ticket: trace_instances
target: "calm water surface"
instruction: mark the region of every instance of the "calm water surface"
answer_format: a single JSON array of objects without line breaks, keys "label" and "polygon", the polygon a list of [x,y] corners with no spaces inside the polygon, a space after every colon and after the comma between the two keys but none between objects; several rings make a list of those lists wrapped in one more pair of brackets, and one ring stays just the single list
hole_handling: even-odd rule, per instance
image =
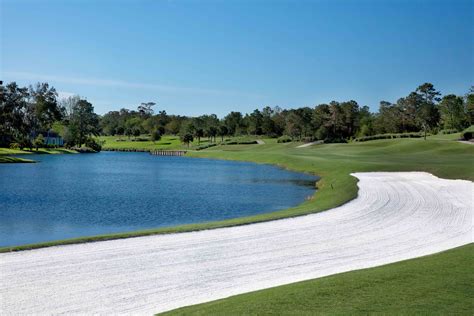
[{"label": "calm water surface", "polygon": [[180,157],[158,157],[143,153],[125,153],[104,152],[97,154],[59,155],[35,155],[30,158],[41,162],[34,164],[0,164],[0,246],[17,245],[84,236],[226,219],[274,211],[297,205],[314,193],[316,177],[287,171],[273,166],[249,163]]}]

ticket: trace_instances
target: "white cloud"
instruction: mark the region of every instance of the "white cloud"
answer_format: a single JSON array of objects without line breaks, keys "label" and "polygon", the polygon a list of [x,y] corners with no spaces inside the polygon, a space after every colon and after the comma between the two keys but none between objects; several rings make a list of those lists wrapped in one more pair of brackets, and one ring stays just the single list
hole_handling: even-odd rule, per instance
[{"label": "white cloud", "polygon": [[64,91],[57,91],[58,95],[59,100],[60,99],[67,98],[73,96],[78,94],[76,93]]},{"label": "white cloud", "polygon": [[3,75],[11,77],[17,80],[40,80],[71,84],[84,85],[128,88],[137,89],[144,89],[157,91],[202,94],[227,95],[237,95],[251,97],[263,97],[260,95],[235,91],[226,90],[208,89],[167,85],[129,82],[121,80],[77,77],[72,77],[40,74],[27,72],[5,71]]}]

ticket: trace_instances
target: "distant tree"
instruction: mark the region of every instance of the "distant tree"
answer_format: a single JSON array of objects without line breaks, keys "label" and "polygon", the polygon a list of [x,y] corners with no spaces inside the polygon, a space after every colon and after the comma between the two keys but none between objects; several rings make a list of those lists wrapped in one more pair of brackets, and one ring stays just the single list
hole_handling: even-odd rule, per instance
[{"label": "distant tree", "polygon": [[[319,131],[321,127],[325,127],[326,122],[329,120],[329,116],[330,114],[329,109],[329,105],[327,104],[321,104],[317,106],[316,106],[312,114],[311,124],[315,134],[314,136],[318,139],[323,139],[327,137],[327,129],[325,128],[318,133],[317,131]],[[324,131],[326,133],[321,133]]]},{"label": "distant tree", "polygon": [[228,115],[224,117],[224,123],[226,126],[228,130],[228,134],[234,136],[241,133],[242,132],[243,122],[243,118],[241,113],[232,111]]},{"label": "distant tree", "polygon": [[124,127],[120,126],[118,128],[117,126],[116,133],[119,135],[124,135],[125,132]]},{"label": "distant tree", "polygon": [[228,130],[226,125],[222,124],[221,124],[218,129],[218,134],[221,138],[221,142],[225,141],[224,140],[224,137],[228,135]]},{"label": "distant tree", "polygon": [[465,104],[468,122],[470,126],[471,125],[474,124],[474,86],[471,86],[471,87],[468,93],[466,94],[465,99]]},{"label": "distant tree", "polygon": [[137,108],[139,114],[143,117],[147,117],[152,116],[154,112],[152,108],[152,107],[156,105],[156,103],[152,102],[148,102],[144,103],[140,103],[142,104]]},{"label": "distant tree", "polygon": [[329,115],[328,120],[325,124],[329,132],[330,137],[333,138],[341,138],[344,125],[344,113],[339,103],[340,102],[332,101],[329,105]]},{"label": "distant tree", "polygon": [[274,112],[272,108],[268,106],[267,106],[262,109],[261,115],[262,113],[262,121],[261,125],[262,133],[268,136],[276,136],[275,129],[275,124],[272,118],[274,114]]},{"label": "distant tree", "polygon": [[286,120],[285,133],[293,139],[298,138],[296,139],[300,139],[302,134],[302,120],[300,116],[298,116],[296,112],[292,111],[287,115]]},{"label": "distant tree", "polygon": [[357,102],[353,100],[350,101],[344,102],[343,101],[340,105],[343,115],[343,126],[344,124],[343,130],[344,136],[348,138],[354,135],[356,130],[359,128],[359,106]]},{"label": "distant tree", "polygon": [[92,104],[85,100],[81,99],[73,108],[69,123],[69,128],[73,142],[77,145],[80,146],[85,143],[86,139],[92,135],[98,136],[100,131],[99,122],[99,117],[94,111]]},{"label": "distant tree", "polygon": [[257,135],[261,135],[262,133],[263,116],[261,112],[257,109],[255,109],[251,114],[247,116],[248,124],[248,133],[256,136]]},{"label": "distant tree", "polygon": [[43,147],[45,142],[44,138],[42,134],[39,134],[35,139],[33,143],[33,144],[37,151],[39,149],[37,148]]},{"label": "distant tree", "polygon": [[460,131],[465,127],[468,120],[467,115],[465,111],[464,102],[463,98],[452,94],[443,97],[439,104],[439,108],[441,115],[441,121],[445,129],[454,129]]},{"label": "distant tree", "polygon": [[65,111],[58,106],[57,97],[57,93],[54,87],[49,87],[48,83],[37,83],[34,87],[30,85],[29,92],[31,99],[31,106],[32,106],[35,118],[36,118],[38,127],[44,131],[49,131],[49,130],[54,122],[62,119],[64,112]]},{"label": "distant tree", "polygon": [[427,130],[428,130],[438,125],[440,117],[438,108],[436,103],[442,100],[438,97],[442,94],[434,88],[433,84],[429,83],[425,83],[417,88],[416,92],[421,95],[421,103],[418,108],[417,119],[421,126],[424,132],[424,138],[426,141]]},{"label": "distant tree", "polygon": [[195,129],[194,130],[194,137],[196,137],[198,141],[198,145],[200,144],[200,140],[204,135],[204,130],[201,128],[197,128]]},{"label": "distant tree", "polygon": [[188,149],[190,144],[194,139],[194,138],[192,134],[188,133],[184,134],[180,136],[181,141],[185,144],[187,144]]},{"label": "distant tree", "polygon": [[140,136],[141,132],[139,128],[133,128],[133,136],[136,138]]},{"label": "distant tree", "polygon": [[161,139],[161,135],[162,135],[159,129],[154,130],[151,134],[151,140],[154,142],[159,141]]},{"label": "distant tree", "polygon": [[[64,112],[64,116],[67,120],[69,118],[73,111],[74,106],[79,102],[81,98],[77,95],[73,95],[66,98],[63,98],[58,101],[60,109],[61,108]],[[112,112],[117,112],[118,114],[117,110]]]},{"label": "distant tree", "polygon": [[177,118],[173,118],[165,125],[165,129],[166,133],[168,133],[174,135],[178,134],[181,126],[180,120]]},{"label": "distant tree", "polygon": [[20,143],[28,139],[31,132],[31,114],[29,111],[28,100],[29,96],[28,89],[19,87],[14,81],[4,86],[0,85],[0,145],[7,146],[12,141],[16,141]]}]

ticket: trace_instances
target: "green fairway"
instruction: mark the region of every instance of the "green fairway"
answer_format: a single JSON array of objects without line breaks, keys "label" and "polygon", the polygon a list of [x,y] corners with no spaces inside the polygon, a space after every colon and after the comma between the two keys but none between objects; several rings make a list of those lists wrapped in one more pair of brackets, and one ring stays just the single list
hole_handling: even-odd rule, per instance
[{"label": "green fairway", "polygon": [[[199,146],[205,146],[209,144],[215,144],[207,138],[202,138],[198,141],[197,139],[190,143],[189,147],[181,142],[179,136],[171,136],[167,135],[162,137],[160,140],[155,142],[148,140],[149,136],[143,135],[137,138],[136,137],[116,136],[101,136],[97,138],[99,142],[103,142],[103,149],[106,150],[194,150],[199,148]],[[256,137],[226,137],[223,141],[254,141]],[[222,143],[220,138],[215,141],[218,144]],[[276,143],[276,139],[271,139],[270,142]]]},{"label": "green fairway", "polygon": [[370,269],[359,270],[249,293],[211,302],[178,309],[164,314],[169,315],[278,315],[353,314],[381,313],[386,314],[450,314],[471,315],[474,308],[474,275],[471,270],[474,263],[474,243],[430,256],[404,261]]},{"label": "green fairway", "polygon": [[[148,140],[144,141],[135,141],[134,137],[129,138],[125,136],[101,136],[97,139],[103,143],[103,149],[105,150],[116,149],[114,150],[135,149],[145,150],[160,149],[166,150],[177,149],[184,149],[185,147],[180,141],[178,136],[163,136],[160,141],[153,142]],[[144,135],[139,139],[145,139]]]}]

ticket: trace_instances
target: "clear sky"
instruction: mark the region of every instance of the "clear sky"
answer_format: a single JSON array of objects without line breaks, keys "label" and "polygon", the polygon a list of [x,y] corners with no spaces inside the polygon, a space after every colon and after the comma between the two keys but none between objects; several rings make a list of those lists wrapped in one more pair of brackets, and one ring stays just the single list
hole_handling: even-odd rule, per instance
[{"label": "clear sky", "polygon": [[396,1],[339,1],[272,1],[176,0],[172,1],[28,0],[0,0],[1,40],[0,79],[6,82],[15,81],[23,85],[45,80],[50,83],[63,95],[78,94],[85,97],[94,104],[97,113],[103,113],[123,107],[135,108],[142,102],[157,101],[157,109],[173,114],[193,115],[215,113],[221,116],[232,110],[248,112],[266,105],[286,107],[314,106],[319,103],[352,99],[377,111],[380,100],[395,101],[426,81],[431,82],[443,93],[464,94],[474,82],[474,1],[430,1],[426,0]]}]

